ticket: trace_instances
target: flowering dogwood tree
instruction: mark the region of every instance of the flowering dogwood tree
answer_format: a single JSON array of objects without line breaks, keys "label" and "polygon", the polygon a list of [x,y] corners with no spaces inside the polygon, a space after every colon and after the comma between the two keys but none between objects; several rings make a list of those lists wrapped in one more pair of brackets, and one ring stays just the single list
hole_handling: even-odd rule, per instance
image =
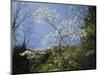
[{"label": "flowering dogwood tree", "polygon": [[[72,40],[80,38],[81,34],[81,32],[82,32],[84,31],[80,29],[80,25],[84,24],[83,23],[82,18],[81,20],[77,20],[79,19],[79,15],[78,17],[77,14],[79,14],[79,12],[76,14],[75,13],[76,17],[75,15],[72,19],[68,20],[63,19],[61,15],[58,13],[57,13],[56,9],[50,9],[47,7],[40,6],[40,8],[36,10],[35,14],[34,12],[35,19],[37,23],[42,23],[43,25],[46,21],[47,22],[53,27],[55,31],[51,32],[45,36],[44,36],[43,40],[43,44],[48,46],[52,46],[57,45],[60,43],[65,44],[67,43],[68,45],[68,42],[72,41]],[[66,41],[66,42],[63,41],[67,40]]]},{"label": "flowering dogwood tree", "polygon": [[[56,31],[52,31],[48,34],[44,36],[43,41],[43,45],[46,45],[47,47],[58,46],[59,46],[59,52],[61,56],[60,56],[62,60],[60,61],[64,62],[64,59],[61,47],[63,45],[65,45],[69,43],[74,40],[79,39],[81,38],[79,37],[83,36],[82,34],[83,30],[81,29],[80,29],[83,24],[84,24],[82,16],[83,17],[85,16],[80,15],[80,11],[76,10],[77,11],[73,11],[77,14],[70,16],[72,18],[68,19],[65,19],[67,20],[63,19],[63,17],[55,10],[57,9],[49,9],[49,8],[44,6],[40,6],[40,8],[38,8],[34,14],[36,22],[39,23],[45,24],[45,22],[48,22],[50,26],[51,25],[54,29]],[[81,14],[83,10],[81,8]],[[73,10],[73,7],[69,7],[72,8]]]}]

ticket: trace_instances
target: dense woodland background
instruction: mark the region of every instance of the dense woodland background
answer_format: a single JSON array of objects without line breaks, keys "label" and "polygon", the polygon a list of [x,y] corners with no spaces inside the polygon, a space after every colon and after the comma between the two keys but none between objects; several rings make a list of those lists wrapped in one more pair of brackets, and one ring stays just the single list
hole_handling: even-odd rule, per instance
[{"label": "dense woodland background", "polygon": [[[81,42],[78,44],[73,45],[69,45],[63,46],[60,44],[57,46],[52,46],[51,48],[40,51],[41,50],[33,50],[27,49],[27,45],[26,38],[23,39],[26,41],[23,41],[22,45],[18,45],[13,48],[12,49],[12,71],[14,74],[23,73],[30,73],[45,72],[62,71],[78,70],[82,70],[95,69],[96,67],[96,7],[94,6],[89,6],[88,9],[88,14],[84,19],[85,22],[83,27],[81,27],[87,35],[83,37],[81,37]],[[12,32],[15,32],[17,28],[20,23],[16,22],[17,17],[17,15],[14,17],[16,17],[13,21],[12,26]],[[29,31],[26,32],[29,34],[31,34],[31,32]],[[18,13],[20,9],[19,7],[17,13]],[[21,23],[23,21],[22,19]],[[20,5],[19,6],[20,8]]]}]

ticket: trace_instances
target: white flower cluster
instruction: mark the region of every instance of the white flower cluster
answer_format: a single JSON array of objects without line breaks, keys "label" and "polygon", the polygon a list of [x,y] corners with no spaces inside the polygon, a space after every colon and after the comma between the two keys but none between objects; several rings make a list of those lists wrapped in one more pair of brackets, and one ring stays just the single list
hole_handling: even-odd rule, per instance
[{"label": "white flower cluster", "polygon": [[27,50],[22,53],[19,53],[21,57],[22,56],[26,56],[27,60],[28,59],[38,58],[41,57],[36,54],[38,53],[42,55],[47,53],[43,50],[38,50],[34,49],[33,51]]},{"label": "white flower cluster", "polygon": [[40,51],[40,52],[45,50],[46,49],[51,49],[48,47],[46,48],[37,48],[32,50],[35,51]]},{"label": "white flower cluster", "polygon": [[50,21],[51,22],[57,22],[58,17],[60,20],[61,16],[58,14],[57,13],[55,9],[51,10],[47,7],[41,6],[40,7],[37,11],[36,9],[36,12],[34,14],[35,19],[37,23],[43,23],[44,25],[44,22],[46,19]]},{"label": "white flower cluster", "polygon": [[84,29],[83,29],[81,33],[81,37],[86,37],[87,35],[87,34]]},{"label": "white flower cluster", "polygon": [[41,7],[34,13],[35,18],[37,23],[44,23],[44,19],[46,15],[44,15],[48,13],[48,8],[44,7],[45,8]]},{"label": "white flower cluster", "polygon": [[[48,7],[40,6],[40,8],[36,10],[36,12],[34,14],[35,18],[37,23],[44,23],[46,21],[50,23],[51,25],[55,30],[56,31],[51,32],[48,34],[44,36],[43,41],[43,45],[47,46],[48,47],[54,46],[59,44],[59,40],[61,36],[63,38],[62,42],[64,42],[66,39],[66,42],[69,42],[75,39],[79,39],[81,35],[82,30],[80,29],[80,25],[84,24],[83,23],[83,20],[80,19],[80,21],[78,17],[80,16],[78,15],[75,16],[69,20],[66,20],[62,19],[61,15],[57,13],[58,12],[54,9],[49,9]],[[77,14],[80,14],[78,11]]]},{"label": "white flower cluster", "polygon": [[22,52],[24,53],[20,53],[20,56],[26,56],[28,58],[26,59],[31,59],[35,57],[35,55],[32,51],[27,50],[27,51]]},{"label": "white flower cluster", "polygon": [[52,46],[60,44],[59,43],[59,34],[56,32],[50,32],[48,35],[44,36],[45,37],[41,40],[43,41],[42,44],[48,47],[52,47]]}]

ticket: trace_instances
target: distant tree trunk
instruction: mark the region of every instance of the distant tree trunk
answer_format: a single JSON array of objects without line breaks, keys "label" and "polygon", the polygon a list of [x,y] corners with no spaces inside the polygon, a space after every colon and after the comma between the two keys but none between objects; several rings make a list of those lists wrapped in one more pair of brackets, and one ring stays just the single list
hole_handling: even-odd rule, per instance
[{"label": "distant tree trunk", "polygon": [[59,56],[61,60],[61,68],[63,69],[64,68],[65,60],[62,49],[62,43],[61,45],[62,41],[62,37],[60,32],[59,35],[60,35],[59,44]]}]

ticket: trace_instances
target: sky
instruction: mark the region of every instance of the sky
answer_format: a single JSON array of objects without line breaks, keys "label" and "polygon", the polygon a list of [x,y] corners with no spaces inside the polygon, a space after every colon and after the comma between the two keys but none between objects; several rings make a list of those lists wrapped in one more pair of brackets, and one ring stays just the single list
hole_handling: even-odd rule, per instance
[{"label": "sky", "polygon": [[[62,17],[63,19],[70,20],[71,17],[75,15],[75,13],[73,13],[73,11],[71,7],[75,7],[78,12],[79,8],[83,10],[80,14],[81,15],[86,16],[88,12],[88,6],[80,6],[76,5],[60,4],[56,4],[46,3],[42,3],[26,2],[21,2],[23,3],[23,7],[22,5],[23,9],[21,10],[21,14],[20,12],[19,15],[20,19],[19,17],[18,20],[19,22],[23,16],[27,16],[25,18],[25,22],[24,20],[16,31],[17,36],[16,37],[17,41],[16,42],[15,41],[16,45],[21,45],[23,43],[23,39],[25,35],[24,31],[28,29],[29,25],[30,27],[32,32],[31,36],[30,41],[27,46],[27,48],[33,49],[36,48],[45,48],[47,47],[42,45],[43,40],[42,42],[43,37],[49,33],[50,32],[55,30],[50,26],[50,25],[49,23],[45,21],[45,24],[37,23],[35,19],[33,18],[35,18],[33,14],[34,14],[34,13],[40,6],[44,6],[47,7],[52,10],[52,9],[56,9],[57,13],[59,13]],[[12,6],[12,14],[15,14],[16,9],[17,5],[17,2],[15,1],[13,1]],[[73,41],[75,45],[76,44],[80,42],[81,41],[78,39]],[[28,13],[27,15],[23,15],[26,13],[28,12]],[[27,33],[27,38],[25,39],[28,39],[28,35]]]}]

